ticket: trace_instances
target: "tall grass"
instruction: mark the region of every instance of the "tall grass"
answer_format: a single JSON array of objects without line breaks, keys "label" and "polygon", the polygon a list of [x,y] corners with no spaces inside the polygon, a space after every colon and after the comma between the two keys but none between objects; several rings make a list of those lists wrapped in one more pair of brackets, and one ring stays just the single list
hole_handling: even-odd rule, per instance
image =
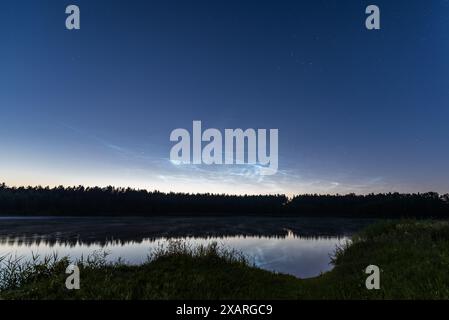
[{"label": "tall grass", "polygon": [[[57,253],[44,256],[32,253],[31,259],[27,260],[22,256],[17,256],[10,253],[0,257],[0,291],[11,290],[19,288],[27,284],[50,278],[54,275],[59,275],[64,274],[67,267],[71,264],[79,266],[81,270],[101,270],[109,267],[116,268],[127,265],[125,261],[119,257],[116,261],[108,261],[109,252],[102,250],[98,250],[86,256],[82,256],[78,259],[71,259],[69,256],[59,257]],[[249,265],[248,258],[242,253],[236,250],[220,246],[215,242],[208,245],[201,245],[195,246],[184,241],[180,240],[168,241],[168,244],[159,246],[154,249],[148,254],[147,259],[143,266],[148,265],[157,260],[187,258],[191,259],[216,260],[226,263],[236,263],[244,265]]]},{"label": "tall grass", "polygon": [[46,256],[42,258],[38,255],[32,253],[32,259],[25,262],[24,257],[16,256],[12,254],[7,254],[0,257],[0,291],[17,288],[33,280],[38,279],[44,276],[48,276],[57,271],[69,263],[67,258],[59,258],[56,253]]},{"label": "tall grass", "polygon": [[187,257],[194,259],[218,259],[224,262],[231,263],[239,263],[249,265],[249,258],[239,251],[234,249],[218,245],[218,242],[213,242],[207,245],[194,245],[182,240],[173,240],[164,245],[160,245],[154,249],[147,257],[147,264],[157,260],[166,258]]}]

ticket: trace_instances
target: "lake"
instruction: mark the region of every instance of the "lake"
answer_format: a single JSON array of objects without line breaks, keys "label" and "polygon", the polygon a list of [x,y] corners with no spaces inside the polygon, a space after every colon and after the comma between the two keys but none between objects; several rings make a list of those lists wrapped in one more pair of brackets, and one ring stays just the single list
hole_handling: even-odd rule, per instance
[{"label": "lake", "polygon": [[354,233],[374,221],[369,219],[303,218],[289,218],[243,217],[153,217],[149,218],[133,217],[122,218],[110,217],[0,217],[0,256],[9,255],[29,260],[33,254],[43,256],[57,253],[59,257],[68,256],[72,259],[84,257],[96,252],[108,252],[108,261],[115,261],[120,258],[130,264],[139,264],[146,261],[148,256],[155,248],[166,245],[172,240],[182,240],[193,246],[204,245],[215,242],[224,247],[242,252],[254,265],[267,270],[294,275],[301,278],[313,277],[332,268],[330,261],[336,247],[348,242]]}]

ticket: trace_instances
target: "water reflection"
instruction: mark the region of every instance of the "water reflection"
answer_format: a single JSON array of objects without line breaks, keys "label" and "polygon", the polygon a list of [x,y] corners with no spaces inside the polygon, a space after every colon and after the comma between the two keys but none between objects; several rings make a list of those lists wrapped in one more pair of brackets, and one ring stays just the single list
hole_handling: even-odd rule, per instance
[{"label": "water reflection", "polygon": [[56,253],[60,256],[70,256],[73,260],[100,251],[108,252],[108,261],[115,261],[121,258],[132,265],[145,262],[151,251],[160,246],[167,245],[170,240],[182,240],[193,246],[204,245],[215,242],[225,247],[240,251],[248,257],[255,265],[268,270],[290,274],[303,278],[312,277],[331,269],[330,258],[336,247],[348,241],[352,232],[367,224],[366,220],[362,221],[346,220],[333,221],[302,219],[250,219],[245,221],[241,219],[172,218],[148,219],[139,218],[133,219],[119,219],[115,218],[101,219],[72,218],[67,219],[4,219],[0,220],[0,256],[10,254],[30,259],[33,253],[42,256]]}]

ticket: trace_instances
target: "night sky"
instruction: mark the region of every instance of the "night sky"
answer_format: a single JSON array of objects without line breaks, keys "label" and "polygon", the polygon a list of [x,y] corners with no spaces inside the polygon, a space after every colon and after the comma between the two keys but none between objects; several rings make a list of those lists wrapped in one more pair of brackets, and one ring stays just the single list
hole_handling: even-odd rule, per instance
[{"label": "night sky", "polygon": [[[4,0],[0,6],[0,181],[10,185],[109,185],[184,192],[255,193],[344,193],[449,191],[449,1],[382,1],[310,0],[306,1],[182,0],[177,1],[23,0]],[[169,161],[171,130],[178,128],[191,129],[193,120],[201,120],[204,128],[279,128],[279,172],[272,176],[261,176],[255,166],[176,165]],[[381,30],[368,31],[365,27],[365,7],[370,4],[379,5],[381,12]],[[65,28],[65,7],[70,4],[79,5],[81,12],[81,30],[70,31]]]}]

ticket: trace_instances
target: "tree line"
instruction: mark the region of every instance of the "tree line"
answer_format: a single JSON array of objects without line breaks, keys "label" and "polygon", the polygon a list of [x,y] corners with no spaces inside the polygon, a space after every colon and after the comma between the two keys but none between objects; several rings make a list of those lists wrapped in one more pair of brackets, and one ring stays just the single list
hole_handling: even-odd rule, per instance
[{"label": "tree line", "polygon": [[428,218],[449,218],[449,194],[440,195],[434,192],[409,194],[391,193],[360,195],[353,194],[341,195],[324,195],[312,194],[298,195],[291,198],[281,194],[273,195],[238,195],[216,194],[167,193],[127,188],[103,187],[85,187],[81,186],[73,187],[9,187],[4,184],[0,184],[0,215],[27,215],[32,216],[41,215],[54,216],[154,216],[177,215],[202,216],[213,215],[302,216],[339,217],[353,217],[364,218],[381,217],[396,218],[405,217]]}]

